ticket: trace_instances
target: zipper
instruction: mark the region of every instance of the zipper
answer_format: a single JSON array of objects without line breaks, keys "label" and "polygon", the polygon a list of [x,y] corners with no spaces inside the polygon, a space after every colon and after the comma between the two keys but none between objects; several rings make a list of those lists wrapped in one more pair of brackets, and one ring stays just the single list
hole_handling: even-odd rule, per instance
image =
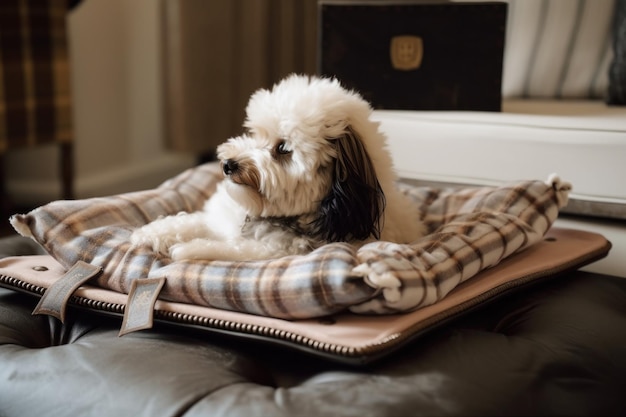
[{"label": "zipper", "polygon": [[[402,346],[409,341],[426,332],[500,296],[521,288],[543,277],[558,274],[584,266],[606,256],[611,245],[608,241],[605,246],[587,254],[583,257],[559,265],[559,266],[518,278],[491,289],[474,298],[411,326],[380,341],[359,347],[352,347],[335,343],[321,342],[295,333],[266,326],[250,324],[168,311],[154,310],[155,319],[170,323],[179,323],[183,325],[211,329],[241,335],[245,334],[284,343],[288,345],[335,359],[364,364]],[[105,302],[72,295],[68,302],[74,306],[116,315],[124,315],[125,304]],[[25,282],[13,277],[0,274],[0,286],[40,296],[45,292],[46,288]]]},{"label": "zipper", "polygon": [[31,295],[37,295],[42,296],[46,288],[25,282],[13,277],[0,274],[0,285],[6,288],[20,291],[25,292]]}]

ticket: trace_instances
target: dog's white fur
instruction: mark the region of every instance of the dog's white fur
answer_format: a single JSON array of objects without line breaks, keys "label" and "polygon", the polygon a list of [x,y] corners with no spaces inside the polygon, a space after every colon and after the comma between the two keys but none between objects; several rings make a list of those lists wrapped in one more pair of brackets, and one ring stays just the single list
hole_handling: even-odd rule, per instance
[{"label": "dog's white fur", "polygon": [[306,253],[328,242],[345,241],[359,244],[376,239],[408,244],[423,235],[423,229],[417,207],[396,188],[396,176],[384,135],[378,130],[378,123],[370,120],[371,106],[355,92],[346,90],[334,79],[294,75],[286,78],[269,90],[261,89],[253,94],[247,106],[245,126],[248,133],[230,139],[216,149],[225,174],[216,191],[207,201],[202,211],[179,214],[158,219],[134,231],[130,241],[135,245],[147,244],[175,260],[199,259],[214,260],[259,260]]}]

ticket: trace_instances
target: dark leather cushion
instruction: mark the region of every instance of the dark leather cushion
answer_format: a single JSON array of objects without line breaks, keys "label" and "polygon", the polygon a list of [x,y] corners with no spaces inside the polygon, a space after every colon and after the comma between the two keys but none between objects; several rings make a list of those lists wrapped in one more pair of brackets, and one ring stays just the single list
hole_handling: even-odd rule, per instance
[{"label": "dark leather cushion", "polygon": [[79,415],[188,416],[298,416],[326,415],[347,416],[556,414],[563,415],[622,415],[626,407],[623,385],[626,372],[626,279],[581,272],[573,272],[502,298],[415,341],[383,360],[358,369],[273,345],[161,326],[118,338],[119,319],[75,311],[64,325],[51,318],[31,315],[37,299],[6,290],[0,290],[0,416],[75,416]]}]

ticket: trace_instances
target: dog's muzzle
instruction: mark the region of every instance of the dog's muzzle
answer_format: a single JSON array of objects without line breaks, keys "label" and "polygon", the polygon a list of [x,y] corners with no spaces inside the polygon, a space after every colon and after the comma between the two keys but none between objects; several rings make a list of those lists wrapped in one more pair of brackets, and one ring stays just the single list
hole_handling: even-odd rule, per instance
[{"label": "dog's muzzle", "polygon": [[225,175],[229,176],[233,174],[238,170],[239,166],[238,162],[234,160],[230,159],[228,159],[223,162],[222,167],[223,171]]},{"label": "dog's muzzle", "polygon": [[222,170],[225,175],[232,183],[250,187],[257,192],[260,188],[261,178],[258,170],[250,160],[246,159],[237,160],[233,159],[226,159],[222,161]]}]

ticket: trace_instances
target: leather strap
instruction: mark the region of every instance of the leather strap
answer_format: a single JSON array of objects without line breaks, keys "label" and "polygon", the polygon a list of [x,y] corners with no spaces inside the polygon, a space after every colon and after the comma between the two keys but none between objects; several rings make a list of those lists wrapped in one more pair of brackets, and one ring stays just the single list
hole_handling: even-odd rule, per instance
[{"label": "leather strap", "polygon": [[138,279],[133,281],[131,286],[121,328],[118,336],[139,330],[148,329],[153,326],[153,321],[154,307],[160,292],[165,283],[165,277],[160,278]]},{"label": "leather strap", "polygon": [[101,268],[82,261],[79,261],[48,288],[33,311],[33,315],[43,314],[52,316],[64,322],[66,308],[68,301],[74,292],[82,285],[102,272]]}]

